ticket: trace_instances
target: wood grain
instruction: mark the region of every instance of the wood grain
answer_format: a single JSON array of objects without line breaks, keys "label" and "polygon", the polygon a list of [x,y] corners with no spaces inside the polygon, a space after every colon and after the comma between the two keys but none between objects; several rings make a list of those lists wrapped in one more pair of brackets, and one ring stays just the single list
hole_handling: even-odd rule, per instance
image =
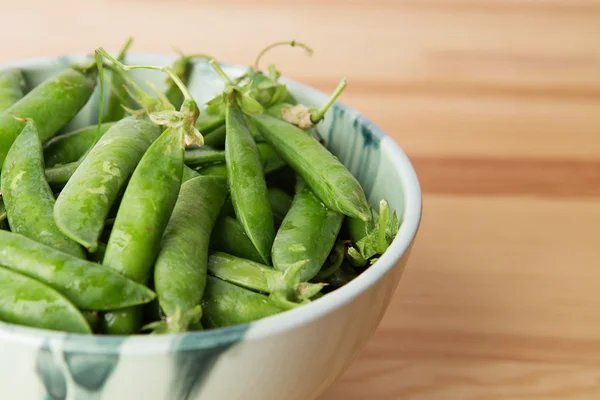
[{"label": "wood grain", "polygon": [[250,64],[258,50],[274,40],[302,39],[316,49],[311,59],[295,49],[276,49],[264,61],[275,62],[285,75],[330,92],[342,75],[347,77],[350,85],[341,100],[362,112],[396,139],[414,162],[424,189],[424,218],[411,260],[380,328],[350,369],[319,400],[470,400],[523,399],[592,400],[600,398],[600,96],[600,4],[595,0],[304,0],[202,0],[99,0],[94,2],[29,0],[2,4],[0,61],[91,51],[99,45],[116,51],[129,34],[137,37],[132,52],[171,52],[173,44],[188,52],[205,52],[228,62]]}]

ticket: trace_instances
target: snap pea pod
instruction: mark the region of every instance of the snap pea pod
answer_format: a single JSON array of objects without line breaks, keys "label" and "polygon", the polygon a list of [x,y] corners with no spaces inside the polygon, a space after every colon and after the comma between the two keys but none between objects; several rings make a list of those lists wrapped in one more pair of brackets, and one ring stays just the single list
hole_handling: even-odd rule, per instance
[{"label": "snap pea pod", "polygon": [[220,177],[200,176],[182,184],[177,202],[164,234],[154,268],[154,285],[159,303],[166,317],[166,332],[182,332],[188,330],[188,326],[195,318],[200,319],[201,313],[199,305],[203,295],[206,281],[209,241],[214,224],[228,192],[226,179]]},{"label": "snap pea pod", "polygon": [[201,147],[191,148],[186,149],[184,157],[185,164],[188,166],[195,167],[212,163],[221,163],[225,162],[225,152],[221,150],[217,150],[205,145]]},{"label": "snap pea pod", "polygon": [[154,293],[149,289],[128,279],[110,268],[72,256],[15,233],[0,230],[0,265],[16,271],[49,285],[69,299],[76,306],[85,310],[100,310],[113,309],[147,303],[155,297]]},{"label": "snap pea pod", "polygon": [[134,117],[127,117],[118,122],[104,135],[100,139],[81,163],[67,183],[57,199],[54,211],[54,217],[59,228],[69,237],[81,244],[91,252],[95,251],[98,239],[104,227],[104,221],[111,207],[119,192],[150,145],[160,134],[160,128],[147,120]]},{"label": "snap pea pod", "polygon": [[183,130],[168,127],[150,147],[142,158],[130,179],[121,202],[107,247],[103,264],[115,269],[138,282],[145,283],[149,279],[152,266],[157,254],[159,244],[176,202],[182,180],[184,150],[183,145]]},{"label": "snap pea pod", "polygon": [[225,142],[226,133],[226,129],[225,125],[223,125],[204,135],[204,144],[211,147],[220,149],[224,148]]},{"label": "snap pea pod", "polygon": [[[145,153],[130,180],[123,196],[106,249],[103,264],[120,272],[135,281],[145,284],[150,277],[153,265],[159,250],[159,244],[176,203],[182,180],[184,149],[184,130],[180,128],[167,128]],[[107,334],[124,333],[121,328],[124,326],[128,329],[141,323],[142,308],[134,307],[127,310],[119,310],[120,316],[106,316],[105,318],[112,319],[112,325],[107,325]],[[134,328],[129,334],[138,330]],[[133,320],[129,322],[122,320]]]},{"label": "snap pea pod", "polygon": [[275,234],[272,213],[267,194],[267,188],[260,154],[249,129],[241,109],[236,104],[228,104],[226,108],[226,127],[227,131],[225,151],[228,179],[231,197],[238,220],[266,264],[270,264],[270,251]]},{"label": "snap pea pod", "polygon": [[299,179],[296,186],[296,192],[290,209],[283,221],[277,233],[272,250],[272,256],[274,267],[282,272],[299,263],[304,263],[301,275],[301,280],[306,281],[310,280],[319,272],[331,251],[342,226],[344,217],[341,213],[330,210],[324,206],[304,181]]},{"label": "snap pea pod", "polygon": [[0,71],[0,113],[9,108],[24,96],[24,91],[25,81],[22,72],[18,69],[10,69],[8,70]]},{"label": "snap pea pod", "polygon": [[289,278],[282,272],[262,264],[220,252],[212,252],[208,259],[208,271],[213,275],[219,278],[246,288],[252,290],[264,293],[274,293],[281,292],[284,297],[291,296],[287,303],[293,307],[293,301],[301,302],[309,299],[322,289],[324,285],[312,283],[301,283],[293,278]]},{"label": "snap pea pod", "polygon": [[294,170],[299,176],[303,178],[318,197],[332,210],[367,221],[370,219],[369,206],[363,189],[355,178],[340,161],[315,139],[304,131],[296,126],[276,118],[262,114],[251,114],[250,118],[257,124],[263,137]]},{"label": "snap pea pod", "polygon": [[77,161],[96,143],[98,139],[106,133],[115,123],[111,122],[103,123],[99,129],[97,125],[89,126],[64,134],[55,137],[49,140],[44,146],[44,153],[45,163],[47,167],[52,167],[61,164],[65,164]]},{"label": "snap pea pod", "polygon": [[36,124],[33,120],[29,119],[24,129],[14,142],[7,155],[2,169],[1,182],[3,200],[5,204],[9,223],[12,231],[18,233],[56,249],[80,258],[85,258],[84,250],[74,241],[65,236],[57,227],[53,215],[53,210],[55,202],[54,196],[45,178],[44,163],[41,143],[38,137]]},{"label": "snap pea pod", "polygon": [[247,323],[283,312],[284,310],[276,305],[274,301],[268,296],[254,292],[224,281],[218,278],[208,276],[205,292],[201,303],[203,311],[202,323],[205,328],[219,328]]},{"label": "snap pea pod", "polygon": [[31,118],[40,123],[39,130],[39,136],[42,143],[44,143],[54,136],[57,132],[71,121],[90,99],[96,84],[97,70],[94,64],[87,62],[77,65],[73,65],[38,85],[17,102],[0,114],[0,164],[3,164],[5,157],[13,142],[24,127],[24,123],[13,118],[16,114],[20,118]]},{"label": "snap pea pod", "polygon": [[36,280],[0,266],[0,321],[32,327],[74,333],[91,334],[92,330],[82,314],[68,299],[52,288]]}]

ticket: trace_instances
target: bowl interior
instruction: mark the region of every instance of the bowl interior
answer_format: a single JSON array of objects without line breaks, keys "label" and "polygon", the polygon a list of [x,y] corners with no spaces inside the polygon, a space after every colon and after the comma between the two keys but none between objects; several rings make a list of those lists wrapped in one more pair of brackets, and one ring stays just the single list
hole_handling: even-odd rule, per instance
[{"label": "bowl interior", "polygon": [[[285,326],[284,320],[294,324],[322,315],[332,308],[340,306],[372,284],[394,265],[410,245],[418,227],[421,210],[421,201],[419,185],[413,169],[405,155],[391,138],[357,112],[339,102],[330,110],[317,129],[326,142],[327,147],[342,161],[357,178],[365,190],[371,205],[378,208],[379,199],[386,199],[402,221],[401,228],[394,243],[380,260],[350,284],[306,306],[250,324],[259,332],[263,326],[265,332],[273,332],[275,326]],[[4,67],[18,66],[23,69],[29,87],[33,87],[72,63],[85,59],[85,54],[13,63]],[[223,87],[223,82],[206,62],[200,61],[195,65],[188,84],[189,89],[201,106],[216,95]],[[189,334],[185,335],[193,338],[188,346],[209,347],[218,342],[234,341],[248,329],[241,326],[232,328]],[[31,339],[39,344],[40,337],[62,337],[63,334],[14,326],[0,323],[0,337],[8,334],[21,340]],[[327,99],[328,95],[292,81],[286,80],[289,89],[299,102],[310,105],[321,106]],[[90,102],[63,131],[68,131],[96,123],[98,116],[99,89],[97,88]],[[177,57],[164,55],[131,55],[125,62],[131,64],[170,65]],[[147,81],[152,81],[161,89],[165,89],[165,75],[155,71],[135,70],[133,76],[143,87]],[[107,344],[110,348],[126,339],[113,337],[91,339],[85,336],[70,335],[72,345]],[[224,65],[224,71],[234,78],[246,71],[240,66]],[[137,336],[137,340],[147,340],[146,344],[161,348],[161,337]],[[140,350],[147,347],[141,343]]]}]

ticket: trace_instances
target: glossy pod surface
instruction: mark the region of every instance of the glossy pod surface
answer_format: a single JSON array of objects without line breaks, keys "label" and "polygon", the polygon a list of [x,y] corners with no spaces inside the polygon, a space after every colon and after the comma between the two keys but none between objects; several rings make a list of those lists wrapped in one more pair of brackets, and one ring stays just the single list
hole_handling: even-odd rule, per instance
[{"label": "glossy pod surface", "polygon": [[23,97],[24,93],[24,84],[25,84],[22,72],[18,69],[8,69],[10,70],[0,71],[0,113],[4,111],[10,107]]},{"label": "glossy pod surface", "polygon": [[32,327],[75,333],[88,334],[92,332],[86,320],[79,310],[61,294],[52,288],[36,280],[0,266],[0,321],[14,323]]},{"label": "glossy pod surface", "polygon": [[227,184],[225,179],[221,177],[199,176],[183,183],[172,215],[161,242],[160,251],[155,264],[154,277],[154,285],[161,308],[167,316],[175,314],[178,308],[182,313],[188,311],[199,304],[204,292],[207,272],[208,249],[211,233],[221,207],[227,195]]},{"label": "glossy pod surface", "polygon": [[68,236],[93,252],[96,248],[98,239],[104,227],[104,222],[113,203],[119,192],[132,173],[139,161],[153,141],[160,135],[160,128],[147,120],[128,117],[115,124],[97,143],[75,171],[58,197],[55,205],[54,214],[58,227]]},{"label": "glossy pod surface", "polygon": [[236,106],[227,106],[226,124],[227,128],[226,145],[225,150],[228,179],[231,197],[237,218],[247,235],[262,258],[264,263],[270,264],[270,250],[275,236],[272,212],[269,201],[262,163],[260,155],[242,111]]},{"label": "glossy pod surface", "polygon": [[301,129],[282,120],[266,115],[252,113],[251,118],[258,126],[264,139],[271,144],[277,152],[294,170],[298,175],[302,177],[319,198],[331,209],[347,215],[365,220],[370,220],[369,206],[363,189],[359,183],[340,161],[314,138]]},{"label": "glossy pod surface", "polygon": [[89,99],[96,85],[96,75],[95,71],[84,73],[72,68],[68,68],[48,79],[33,89],[17,102],[0,114],[0,164],[2,164],[11,145],[23,128],[24,123],[13,118],[14,114],[20,118],[31,118],[40,124],[38,128],[40,140],[43,144],[54,136],[57,132],[73,119],[78,112],[82,109]]},{"label": "glossy pod surface", "polygon": [[206,328],[217,328],[224,327],[246,323],[280,313],[282,309],[275,305],[268,296],[248,290],[214,277],[208,276],[207,283],[204,296],[202,300],[203,316],[202,320],[203,324]]},{"label": "glossy pod surface", "polygon": [[296,193],[290,209],[286,215],[277,233],[272,250],[273,263],[276,269],[283,271],[298,263],[305,262],[301,275],[301,280],[307,281],[313,278],[320,270],[334,245],[344,219],[344,215],[338,212],[329,210],[303,181],[299,180],[296,186]]},{"label": "glossy pod surface", "polygon": [[18,234],[4,231],[0,231],[0,265],[4,266],[45,283],[64,295],[74,304],[82,309],[91,310],[103,310],[117,308],[146,303],[150,301],[155,297],[152,291],[141,285],[137,284],[111,269],[98,264],[75,257],[39,243]]},{"label": "glossy pod surface", "polygon": [[3,200],[7,210],[8,221],[12,231],[23,235],[61,251],[65,252],[80,258],[85,256],[83,249],[74,241],[70,239],[61,232],[56,225],[53,214],[55,201],[54,196],[45,178],[44,162],[41,143],[38,137],[36,124],[30,119],[9,150],[2,169],[1,182]]}]

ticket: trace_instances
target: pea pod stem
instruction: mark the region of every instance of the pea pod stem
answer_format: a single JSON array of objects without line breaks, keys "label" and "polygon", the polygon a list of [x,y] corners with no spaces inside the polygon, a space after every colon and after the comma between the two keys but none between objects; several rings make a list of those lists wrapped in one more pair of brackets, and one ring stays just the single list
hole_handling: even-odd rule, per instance
[{"label": "pea pod stem", "polygon": [[336,89],[325,104],[320,108],[307,107],[307,105],[299,104],[289,107],[282,107],[280,111],[282,118],[286,121],[298,126],[303,129],[309,129],[322,120],[329,109],[341,94],[347,85],[346,78],[342,78]]},{"label": "pea pod stem", "polygon": [[325,105],[318,109],[312,110],[310,116],[312,124],[316,124],[323,119],[325,114],[329,109],[335,102],[339,97],[346,87],[347,86],[347,82],[346,78],[342,78],[342,79],[333,93]]},{"label": "pea pod stem", "polygon": [[221,252],[212,252],[208,259],[208,271],[213,275],[242,287],[264,293],[270,293],[273,300],[281,307],[287,309],[294,308],[309,301],[310,297],[323,288],[322,284],[316,283],[300,284],[300,273],[306,261],[301,261],[295,266],[284,272],[278,271],[265,265]]},{"label": "pea pod stem", "polygon": [[271,44],[267,46],[262,50],[258,54],[256,58],[253,66],[256,71],[260,70],[259,69],[259,64],[263,56],[267,53],[274,48],[282,46],[287,46],[303,48],[307,52],[308,56],[313,54],[313,49],[303,43],[293,40],[290,41],[279,41]]},{"label": "pea pod stem", "polygon": [[129,71],[137,69],[142,69],[155,70],[160,71],[167,74],[179,88],[183,94],[186,100],[194,100],[188,89],[183,83],[177,75],[173,72],[171,68],[162,66],[142,65],[126,65],[122,63],[118,60],[113,57],[102,48],[100,48],[95,51],[109,60],[120,68],[125,71]]}]

